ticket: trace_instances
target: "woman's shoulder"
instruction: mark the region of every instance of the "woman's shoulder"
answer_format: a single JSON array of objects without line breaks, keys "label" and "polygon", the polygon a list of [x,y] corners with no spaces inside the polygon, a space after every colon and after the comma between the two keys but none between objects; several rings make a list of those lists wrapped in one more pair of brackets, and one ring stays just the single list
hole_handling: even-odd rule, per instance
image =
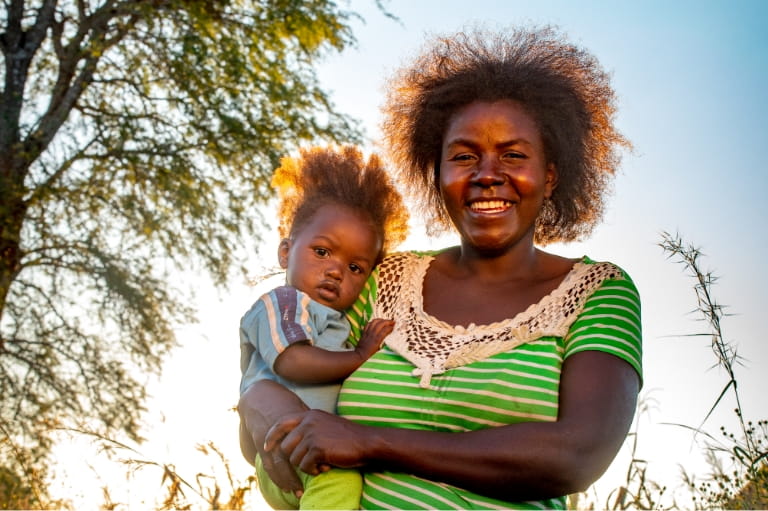
[{"label": "woman's shoulder", "polygon": [[569,272],[550,296],[566,302],[557,307],[579,313],[590,301],[593,305],[605,300],[612,301],[619,295],[623,295],[631,302],[639,307],[640,298],[637,288],[627,273],[618,265],[609,261],[597,261],[587,256],[583,256],[575,262]]},{"label": "woman's shoulder", "polygon": [[634,283],[628,272],[622,267],[615,263],[610,261],[598,261],[593,259],[586,255],[585,255],[576,263],[593,268],[593,271],[603,273],[606,275],[606,279],[625,280],[634,287]]},{"label": "woman's shoulder", "polygon": [[591,290],[587,295],[591,310],[597,311],[603,306],[613,307],[614,302],[621,302],[623,310],[632,315],[639,324],[641,301],[640,292],[629,275],[623,268],[612,262],[606,261],[596,261],[585,256],[578,265],[580,269],[582,283],[586,283]]}]

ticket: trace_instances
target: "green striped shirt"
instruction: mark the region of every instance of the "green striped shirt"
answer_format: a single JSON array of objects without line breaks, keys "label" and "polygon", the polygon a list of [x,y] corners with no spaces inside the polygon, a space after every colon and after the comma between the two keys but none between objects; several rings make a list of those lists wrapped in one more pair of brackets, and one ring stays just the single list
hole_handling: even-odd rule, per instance
[{"label": "green striped shirt", "polygon": [[[641,375],[641,342],[640,299],[634,284],[625,274],[624,278],[605,280],[587,300],[565,337],[543,337],[498,354],[432,376],[427,388],[419,386],[419,377],[412,375],[413,364],[386,347],[373,356],[345,381],[338,401],[338,413],[351,420],[369,425],[448,432],[461,432],[531,421],[555,421],[558,413],[558,389],[563,361],[572,354],[588,350],[604,351],[618,356],[632,365]],[[488,498],[454,486],[401,473],[371,472],[364,474],[363,509],[554,509],[565,508],[565,497],[533,502],[511,502]],[[361,301],[349,315],[355,333],[370,319],[372,302],[377,296],[377,281],[374,274]],[[583,263],[594,263],[585,257]]]}]

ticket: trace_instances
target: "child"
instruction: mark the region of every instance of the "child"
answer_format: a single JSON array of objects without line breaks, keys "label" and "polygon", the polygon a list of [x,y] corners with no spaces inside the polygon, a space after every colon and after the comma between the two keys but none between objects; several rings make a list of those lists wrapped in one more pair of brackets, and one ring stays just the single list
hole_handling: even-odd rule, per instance
[{"label": "child", "polygon": [[[408,216],[401,199],[375,154],[365,163],[359,150],[352,146],[337,150],[317,148],[302,151],[300,159],[284,159],[271,182],[280,194],[280,242],[278,250],[279,265],[286,270],[287,285],[274,289],[260,298],[241,319],[241,394],[255,381],[267,378],[278,381],[301,397],[308,406],[335,413],[340,382],[377,351],[394,326],[391,320],[373,319],[367,324],[356,347],[348,344],[350,325],[344,313],[356,300],[376,264],[380,262],[388,248],[405,238]],[[304,485],[304,492],[300,499],[291,493],[282,491],[268,478],[258,457],[256,463],[259,486],[267,503],[278,509],[357,509],[362,488],[361,476],[357,471],[336,469],[313,476],[298,471]]]}]

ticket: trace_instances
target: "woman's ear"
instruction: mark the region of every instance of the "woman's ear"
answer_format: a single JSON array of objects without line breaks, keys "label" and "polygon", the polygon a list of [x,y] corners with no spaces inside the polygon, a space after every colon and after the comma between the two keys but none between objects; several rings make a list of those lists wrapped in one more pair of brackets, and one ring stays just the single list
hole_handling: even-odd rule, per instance
[{"label": "woman's ear", "polygon": [[545,197],[550,199],[553,192],[557,186],[559,177],[556,167],[554,163],[548,163],[547,165],[545,183]]},{"label": "woman's ear", "polygon": [[291,245],[291,241],[287,238],[283,238],[280,242],[278,249],[278,260],[279,264],[282,269],[287,269]]}]

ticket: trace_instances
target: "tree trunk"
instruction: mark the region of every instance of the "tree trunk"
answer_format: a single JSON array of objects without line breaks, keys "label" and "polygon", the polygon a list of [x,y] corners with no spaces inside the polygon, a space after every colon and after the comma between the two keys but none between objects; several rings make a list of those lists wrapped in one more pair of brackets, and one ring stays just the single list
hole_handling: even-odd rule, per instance
[{"label": "tree trunk", "polygon": [[21,270],[21,262],[23,255],[23,251],[21,247],[21,232],[27,207],[21,195],[14,185],[5,179],[0,178],[0,189],[2,200],[0,207],[0,320],[4,316],[6,301],[11,285]]}]

